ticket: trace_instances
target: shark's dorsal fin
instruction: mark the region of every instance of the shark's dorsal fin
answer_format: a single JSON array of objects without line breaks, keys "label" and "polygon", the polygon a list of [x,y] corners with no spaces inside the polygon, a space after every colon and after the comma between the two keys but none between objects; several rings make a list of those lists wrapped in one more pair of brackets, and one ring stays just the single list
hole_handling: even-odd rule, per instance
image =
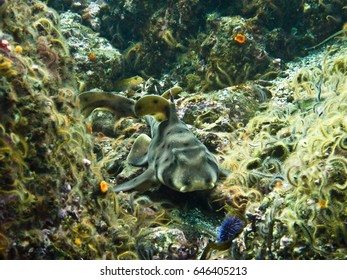
[{"label": "shark's dorsal fin", "polygon": [[182,88],[178,86],[175,86],[165,91],[161,96],[166,99],[169,99],[171,94],[174,98],[175,97],[180,93],[181,93],[183,89]]},{"label": "shark's dorsal fin", "polygon": [[135,110],[134,112],[135,101],[115,93],[109,92],[92,91],[88,91],[82,93],[78,96],[80,104],[80,108],[83,115],[88,116],[94,109],[99,108],[105,108],[112,111],[116,116],[121,117],[135,117]]},{"label": "shark's dorsal fin", "polygon": [[148,149],[151,139],[148,135],[144,134],[141,134],[141,135],[137,137],[133,145],[127,158],[128,163],[134,166],[143,166],[147,164],[148,160]]},{"label": "shark's dorsal fin", "polygon": [[160,96],[154,95],[146,95],[138,100],[135,105],[135,114],[139,117],[145,116],[146,115],[150,115],[154,117],[158,122],[161,122],[169,118],[168,117],[170,104],[168,100]]}]

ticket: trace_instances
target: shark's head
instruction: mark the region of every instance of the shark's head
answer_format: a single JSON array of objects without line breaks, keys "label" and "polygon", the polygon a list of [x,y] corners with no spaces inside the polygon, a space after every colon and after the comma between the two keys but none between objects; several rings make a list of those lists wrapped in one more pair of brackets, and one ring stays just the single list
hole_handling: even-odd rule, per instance
[{"label": "shark's head", "polygon": [[169,170],[164,177],[165,184],[171,188],[180,192],[190,192],[200,190],[205,190],[213,188],[218,178],[218,166],[214,157],[208,152],[204,146],[198,146],[188,149],[182,148],[172,149],[173,159]]},{"label": "shark's head", "polygon": [[150,149],[149,164],[153,164],[157,179],[163,184],[179,192],[190,192],[200,190],[206,190],[214,187],[219,176],[219,170],[217,162],[215,158],[207,149],[194,135],[183,122],[178,119],[174,103],[172,101],[166,110],[167,119],[161,122],[158,126],[153,129],[154,133]]}]

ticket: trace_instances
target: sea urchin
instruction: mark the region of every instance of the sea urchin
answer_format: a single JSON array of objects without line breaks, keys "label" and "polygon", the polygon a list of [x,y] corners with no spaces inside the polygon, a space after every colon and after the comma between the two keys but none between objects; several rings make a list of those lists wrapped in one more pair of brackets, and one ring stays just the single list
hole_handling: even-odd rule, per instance
[{"label": "sea urchin", "polygon": [[228,241],[235,238],[242,231],[245,226],[245,224],[243,220],[237,217],[230,216],[225,218],[220,227],[218,230],[218,234],[217,239],[218,242],[223,242]]}]

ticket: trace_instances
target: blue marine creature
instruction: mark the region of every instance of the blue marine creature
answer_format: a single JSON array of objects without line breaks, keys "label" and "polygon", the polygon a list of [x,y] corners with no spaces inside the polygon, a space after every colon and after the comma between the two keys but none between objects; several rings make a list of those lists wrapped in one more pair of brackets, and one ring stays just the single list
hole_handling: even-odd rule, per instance
[{"label": "blue marine creature", "polygon": [[217,238],[217,242],[212,242],[208,243],[200,257],[200,259],[204,260],[208,259],[210,254],[212,250],[217,250],[221,251],[226,250],[230,248],[234,239],[242,232],[246,225],[246,222],[244,218],[238,216],[234,216],[228,215],[223,221],[218,231]]},{"label": "blue marine creature", "polygon": [[225,218],[220,227],[218,231],[217,240],[217,242],[226,242],[226,241],[234,239],[243,229],[245,225],[244,221],[238,217],[230,216]]},{"label": "blue marine creature", "polygon": [[122,117],[128,116],[139,117],[144,116],[151,129],[151,138],[143,133],[136,139],[127,159],[130,164],[136,166],[148,166],[145,172],[137,177],[115,187],[115,192],[137,189],[143,190],[154,185],[162,184],[180,192],[190,192],[200,190],[208,190],[213,188],[221,174],[225,174],[222,169],[218,167],[216,159],[198,139],[194,135],[184,123],[178,119],[175,105],[172,96],[170,101],[161,96],[151,95],[144,96],[136,102],[130,99],[121,96],[117,94],[98,92],[86,92],[79,95],[81,110],[88,114],[94,109],[98,107],[106,107]]}]

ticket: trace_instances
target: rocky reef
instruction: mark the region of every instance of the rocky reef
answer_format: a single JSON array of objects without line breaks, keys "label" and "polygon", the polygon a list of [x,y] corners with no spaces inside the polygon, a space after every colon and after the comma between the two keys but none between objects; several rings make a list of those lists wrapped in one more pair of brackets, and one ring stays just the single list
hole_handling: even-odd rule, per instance
[{"label": "rocky reef", "polygon": [[99,33],[124,54],[124,76],[129,77],[135,75],[140,75],[145,78],[152,77],[160,78],[164,83],[164,78],[169,76],[167,83],[178,82],[191,92],[212,90],[239,84],[251,79],[272,79],[279,73],[284,63],[299,55],[307,55],[307,48],[312,47],[339,30],[346,21],[347,17],[344,1],[338,0],[323,1],[255,0],[246,0],[233,2],[205,0],[138,1],[134,0],[108,1],[88,1],[79,1],[48,1],[53,7],[62,12],[70,9],[80,15],[83,23]]},{"label": "rocky reef", "polygon": [[[111,1],[42,1],[0,0],[0,259],[312,259],[347,259],[347,119],[347,84],[346,33],[347,9],[343,1],[309,1],[262,0],[234,2],[201,0],[143,1],[129,0]],[[87,118],[81,115],[77,95],[95,88],[105,91],[113,91],[135,100],[147,94],[162,94],[172,89],[179,116],[229,173],[210,193],[179,193],[162,186],[143,193],[136,191],[114,193],[113,186],[141,174],[144,168],[129,166],[126,158],[137,136],[150,131],[144,120],[137,118],[118,118],[108,111],[96,110]]]}]

